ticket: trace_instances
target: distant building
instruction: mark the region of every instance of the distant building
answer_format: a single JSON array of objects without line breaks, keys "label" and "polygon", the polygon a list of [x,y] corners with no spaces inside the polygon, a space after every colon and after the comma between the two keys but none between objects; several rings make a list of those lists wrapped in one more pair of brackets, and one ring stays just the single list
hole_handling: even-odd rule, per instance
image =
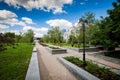
[{"label": "distant building", "polygon": [[[64,32],[63,37],[66,41],[67,42],[71,33],[75,35],[77,38],[78,35],[77,30],[79,30],[82,26],[82,24],[78,24],[78,22],[74,24],[72,24],[74,25],[65,31],[67,32]],[[87,24],[86,27],[89,27]]]}]

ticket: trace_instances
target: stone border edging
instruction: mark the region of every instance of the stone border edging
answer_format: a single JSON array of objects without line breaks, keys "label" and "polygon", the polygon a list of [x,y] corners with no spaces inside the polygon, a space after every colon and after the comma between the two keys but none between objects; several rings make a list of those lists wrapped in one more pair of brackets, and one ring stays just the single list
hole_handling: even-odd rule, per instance
[{"label": "stone border edging", "polygon": [[100,79],[96,77],[82,69],[73,64],[66,60],[61,57],[56,58],[68,69],[79,79],[86,80],[100,80]]},{"label": "stone border edging", "polygon": [[37,51],[36,47],[34,47],[31,58],[27,72],[25,80],[40,80],[40,75],[38,63],[37,52]]},{"label": "stone border edging", "polygon": [[[91,48],[86,48],[85,51],[88,52],[96,52],[100,50],[96,47],[89,47]],[[81,48],[74,48],[64,47],[78,52],[83,52],[83,49]]]},{"label": "stone border edging", "polygon": [[45,48],[52,54],[62,53],[66,53],[67,51],[67,50],[63,48],[57,49],[52,49],[48,47]]}]

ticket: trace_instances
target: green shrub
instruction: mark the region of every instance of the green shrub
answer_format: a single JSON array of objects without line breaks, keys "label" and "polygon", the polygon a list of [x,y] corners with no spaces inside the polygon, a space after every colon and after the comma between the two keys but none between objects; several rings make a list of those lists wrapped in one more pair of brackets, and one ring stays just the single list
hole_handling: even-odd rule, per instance
[{"label": "green shrub", "polygon": [[69,61],[74,64],[77,65],[77,66],[82,68],[94,75],[102,80],[120,80],[120,76],[110,71],[108,71],[110,70],[104,67],[100,67],[100,66],[96,64],[91,61],[86,61],[87,65],[84,69],[83,66],[83,61],[76,57],[70,56],[68,57],[64,57],[64,60],[65,58],[68,62]]}]

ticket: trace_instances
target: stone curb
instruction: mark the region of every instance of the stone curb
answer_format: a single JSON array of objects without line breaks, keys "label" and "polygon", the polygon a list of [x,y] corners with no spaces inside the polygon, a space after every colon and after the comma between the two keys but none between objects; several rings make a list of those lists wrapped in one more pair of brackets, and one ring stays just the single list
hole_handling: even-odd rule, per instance
[{"label": "stone curb", "polygon": [[32,55],[29,66],[27,72],[25,80],[40,80],[40,74],[38,64],[37,54],[37,50],[35,46],[32,53]]},{"label": "stone curb", "polygon": [[73,64],[69,62],[63,58],[61,57],[56,58],[68,69],[79,79],[82,80],[80,79],[85,80],[100,80],[100,79],[96,77],[82,69]]}]

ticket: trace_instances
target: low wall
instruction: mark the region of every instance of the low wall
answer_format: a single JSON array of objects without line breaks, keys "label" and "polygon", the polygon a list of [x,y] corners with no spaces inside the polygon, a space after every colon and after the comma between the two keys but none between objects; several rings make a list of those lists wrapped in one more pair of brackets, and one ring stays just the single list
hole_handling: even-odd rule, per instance
[{"label": "low wall", "polygon": [[62,48],[58,49],[52,49],[48,47],[45,48],[51,53],[54,54],[66,53],[67,51],[67,50]]},{"label": "low wall", "polygon": [[80,68],[68,61],[61,57],[57,58],[69,71],[70,71],[80,80],[100,80],[100,79],[89,73],[81,68]]},{"label": "low wall", "polygon": [[29,65],[26,76],[25,80],[40,80],[40,75],[38,63],[37,52],[37,51],[36,47],[34,47],[31,59]]},{"label": "low wall", "polygon": [[[92,47],[90,48],[86,48],[85,51],[88,52],[96,52],[100,50],[96,47]],[[83,52],[83,49],[81,48],[68,48],[78,52]]]}]

